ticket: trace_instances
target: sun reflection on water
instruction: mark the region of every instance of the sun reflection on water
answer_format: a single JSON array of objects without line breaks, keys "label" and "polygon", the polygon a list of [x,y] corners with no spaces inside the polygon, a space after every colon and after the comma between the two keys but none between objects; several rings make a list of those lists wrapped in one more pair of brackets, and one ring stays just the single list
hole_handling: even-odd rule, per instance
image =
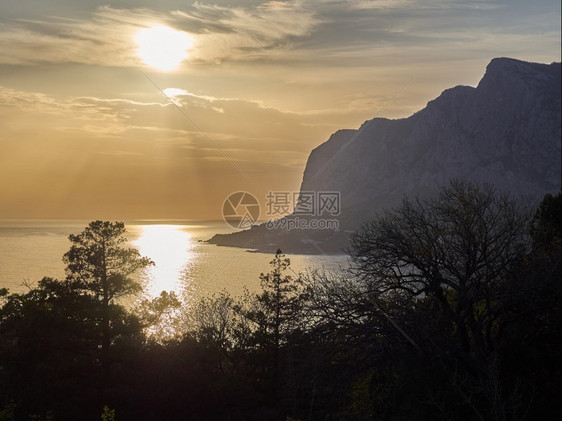
[{"label": "sun reflection on water", "polygon": [[181,288],[180,282],[183,273],[192,258],[191,250],[193,246],[190,233],[185,230],[185,226],[177,225],[142,225],[140,236],[133,243],[139,250],[140,254],[153,260],[155,265],[149,268],[147,275],[149,281],[146,287],[146,292],[153,296],[158,296],[162,290],[179,292]]}]

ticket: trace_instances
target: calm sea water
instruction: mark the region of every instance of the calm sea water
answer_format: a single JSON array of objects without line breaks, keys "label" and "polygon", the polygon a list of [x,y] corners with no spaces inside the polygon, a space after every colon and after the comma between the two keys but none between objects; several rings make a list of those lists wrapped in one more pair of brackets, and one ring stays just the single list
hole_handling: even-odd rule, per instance
[{"label": "calm sea water", "polygon": [[[234,295],[242,294],[244,286],[255,291],[259,286],[259,273],[269,272],[272,255],[250,252],[245,249],[216,246],[203,242],[217,233],[225,233],[233,231],[223,222],[181,222],[131,221],[126,223],[127,235],[131,246],[138,248],[141,254],[152,259],[156,263],[144,275],[146,292],[154,297],[164,290],[177,292],[181,297],[192,299],[225,290]],[[81,232],[89,221],[39,220],[0,220],[0,288],[5,287],[13,292],[26,291],[23,283],[34,284],[45,276],[61,279],[65,277],[62,256],[70,247],[69,234]],[[321,256],[287,255],[291,260],[292,275],[311,269],[336,270],[347,265],[347,256]]]}]

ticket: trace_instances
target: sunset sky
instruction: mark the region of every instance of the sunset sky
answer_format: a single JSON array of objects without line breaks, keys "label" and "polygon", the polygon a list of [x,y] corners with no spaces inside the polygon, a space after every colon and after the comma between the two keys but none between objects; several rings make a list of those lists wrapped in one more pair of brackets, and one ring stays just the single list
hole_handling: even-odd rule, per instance
[{"label": "sunset sky", "polygon": [[0,218],[100,218],[119,219],[150,218],[219,219],[223,201],[232,191],[250,191],[262,200],[268,191],[298,191],[308,153],[340,128],[356,128],[375,115],[391,118],[407,117],[452,85],[476,85],[491,58],[502,56],[547,63],[561,60],[560,1],[483,0],[479,1],[414,0],[296,1],[155,1],[115,0],[108,3],[80,0],[29,0],[0,2]]}]

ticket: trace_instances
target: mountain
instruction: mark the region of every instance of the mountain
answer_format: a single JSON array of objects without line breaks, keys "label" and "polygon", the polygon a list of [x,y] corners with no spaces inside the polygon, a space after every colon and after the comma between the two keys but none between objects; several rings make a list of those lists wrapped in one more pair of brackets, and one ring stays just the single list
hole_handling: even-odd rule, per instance
[{"label": "mountain", "polygon": [[557,193],[561,187],[561,64],[530,63],[508,58],[498,58],[491,61],[477,87],[459,86],[446,90],[423,109],[407,118],[394,120],[375,118],[366,122],[357,130],[340,130],[311,152],[304,171],[301,192],[338,191],[341,195],[341,212],[338,217],[340,230],[298,230],[270,229],[264,224],[245,231],[213,237],[209,242],[221,245],[247,247],[269,252],[279,248],[286,252],[305,253],[337,253],[345,249],[349,233],[380,211],[397,205],[403,197],[426,196],[434,193],[452,178],[467,179],[477,183],[491,182],[499,189],[513,194],[534,205],[547,193]]}]

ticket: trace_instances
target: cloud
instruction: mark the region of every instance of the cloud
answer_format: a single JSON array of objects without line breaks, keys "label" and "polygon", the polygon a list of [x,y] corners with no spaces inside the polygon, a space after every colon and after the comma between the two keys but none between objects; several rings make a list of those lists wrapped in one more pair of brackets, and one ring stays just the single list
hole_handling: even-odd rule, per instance
[{"label": "cloud", "polygon": [[162,91],[167,97],[173,97],[177,96],[190,95],[190,93],[182,89],[178,88],[167,88]]},{"label": "cloud", "polygon": [[270,1],[257,6],[247,8],[235,7],[227,7],[195,3],[194,9],[188,12],[176,11],[172,13],[177,19],[177,24],[198,34],[197,47],[194,52],[194,59],[205,61],[221,61],[226,59],[241,60],[254,60],[258,58],[269,58],[273,59],[294,49],[299,39],[308,37],[321,22],[313,8],[306,7],[300,2],[288,2]]},{"label": "cloud", "polygon": [[30,111],[40,109],[44,112],[57,112],[61,110],[60,104],[53,98],[41,93],[21,91],[2,86],[0,86],[0,106],[8,106],[17,107],[23,110]]},{"label": "cloud", "polygon": [[[4,87],[0,87],[0,188],[4,195],[0,205],[0,215],[70,216],[83,215],[73,207],[79,206],[96,215],[112,202],[117,216],[127,200],[131,215],[163,216],[187,215],[200,205],[202,217],[208,217],[210,208],[219,209],[226,194],[245,188],[244,179],[199,130],[198,126],[252,177],[259,189],[297,190],[309,152],[339,128],[355,128],[375,114],[414,74],[419,77],[384,110],[384,117],[406,117],[449,86],[477,83],[490,59],[498,55],[547,62],[560,59],[560,8],[546,2],[437,0],[252,0],[199,2],[118,0],[103,8],[78,0],[71,7],[53,9],[45,2],[32,10],[21,1],[0,5],[0,71]],[[154,79],[197,125],[193,125],[143,77],[134,37],[140,29],[163,24],[190,34],[196,40],[189,58],[177,72],[158,74]],[[51,214],[42,204],[51,203]],[[12,213],[1,213],[4,205]]]},{"label": "cloud", "polygon": [[502,9],[506,6],[495,0],[478,0],[467,1],[463,0],[459,1],[443,0],[425,0],[422,2],[414,0],[349,0],[349,7],[362,10],[401,10],[406,9],[412,11],[412,9],[457,9],[467,9],[490,10]]},{"label": "cloud", "polygon": [[[241,188],[240,183],[246,181],[216,147],[177,110],[162,98],[158,101],[140,101],[127,99],[84,96],[55,97],[41,93],[0,87],[0,120],[4,122],[0,137],[0,183],[5,199],[0,207],[0,215],[23,215],[25,206],[18,207],[24,198],[31,197],[40,205],[32,209],[41,214],[46,203],[58,209],[71,209],[75,213],[77,204],[85,200],[95,212],[100,212],[100,204],[113,203],[117,212],[120,204],[132,212],[151,214],[143,200],[152,203],[160,203],[159,192],[164,188],[174,193],[163,203],[180,213],[188,205],[191,213],[193,204],[183,200],[186,195],[201,198],[208,215],[209,203],[220,205],[228,193]],[[183,94],[176,97],[185,111],[230,158],[257,180],[257,188],[270,188],[293,189],[297,188],[310,149],[323,140],[335,127],[327,127],[320,116],[306,116],[263,107],[259,103],[235,98],[221,98],[194,94],[180,88],[174,88]],[[204,187],[209,188],[208,192],[195,192]],[[130,196],[131,200],[125,204],[123,198]]]},{"label": "cloud", "polygon": [[72,133],[83,137],[108,136],[112,139],[142,139],[150,142],[187,147],[214,149],[207,136],[227,150],[237,150],[242,157],[243,151],[290,150],[305,154],[330,133],[338,128],[337,109],[327,121],[325,113],[298,114],[264,106],[258,101],[251,101],[234,98],[221,98],[194,94],[180,88],[169,88],[164,91],[174,93],[173,100],[186,114],[179,113],[165,97],[159,102],[149,101],[145,102],[126,99],[87,97],[83,96],[57,99],[41,93],[21,91],[0,86],[0,119],[21,121],[21,127],[25,127],[26,121],[34,121],[33,129]]},{"label": "cloud", "polygon": [[30,65],[42,63],[68,63],[97,64],[111,66],[132,66],[139,65],[140,61],[136,54],[136,46],[134,42],[134,36],[138,30],[166,19],[166,15],[145,9],[122,10],[102,5],[88,19],[53,17],[42,20],[27,20],[23,19],[8,21],[0,33],[0,42],[1,48],[0,63],[23,65]]},{"label": "cloud", "polygon": [[140,29],[158,25],[165,25],[196,35],[196,47],[191,55],[193,60],[203,62],[230,59],[251,59],[257,55],[275,55],[276,51],[290,49],[295,39],[308,35],[319,22],[311,11],[296,3],[284,2],[269,2],[258,6],[229,8],[220,6],[195,3],[189,11],[158,12],[150,9],[116,9],[109,6],[101,6],[87,18],[69,18],[60,16],[37,20],[20,19],[7,21],[0,32],[0,64],[29,65],[44,63],[71,63],[94,64],[109,66],[141,66],[134,38]]},{"label": "cloud", "polygon": [[364,10],[371,9],[376,9],[380,10],[389,9],[401,9],[407,7],[409,8],[416,7],[415,0],[352,0],[349,2],[351,8]]},{"label": "cloud", "polygon": [[229,34],[237,34],[246,39],[248,43],[257,42],[266,43],[294,36],[298,37],[308,35],[315,26],[320,23],[312,8],[307,8],[300,2],[286,2],[270,1],[254,7],[226,7],[215,5],[208,5],[196,2],[192,11],[188,12],[176,11],[171,14],[185,20],[191,24],[197,23],[198,27],[189,26],[197,32],[213,32]]},{"label": "cloud", "polygon": [[[177,9],[157,10],[146,8],[118,8],[103,6],[82,17],[58,16],[40,19],[5,20],[0,30],[0,64],[32,65],[43,63],[76,63],[123,67],[142,67],[134,39],[140,29],[156,25],[165,25],[190,34],[196,40],[189,59],[194,65],[233,62],[270,63],[339,67],[380,65],[380,56],[390,63],[394,58],[407,56],[423,47],[431,48],[424,57],[426,61],[434,62],[471,52],[480,53],[484,50],[493,50],[485,59],[504,54],[502,50],[513,50],[515,55],[524,58],[522,48],[516,49],[522,36],[536,46],[533,50],[550,49],[553,44],[559,45],[559,14],[546,12],[544,8],[502,1],[398,0],[294,0],[225,6],[200,2]],[[492,38],[500,34],[504,42],[499,48]]]}]

